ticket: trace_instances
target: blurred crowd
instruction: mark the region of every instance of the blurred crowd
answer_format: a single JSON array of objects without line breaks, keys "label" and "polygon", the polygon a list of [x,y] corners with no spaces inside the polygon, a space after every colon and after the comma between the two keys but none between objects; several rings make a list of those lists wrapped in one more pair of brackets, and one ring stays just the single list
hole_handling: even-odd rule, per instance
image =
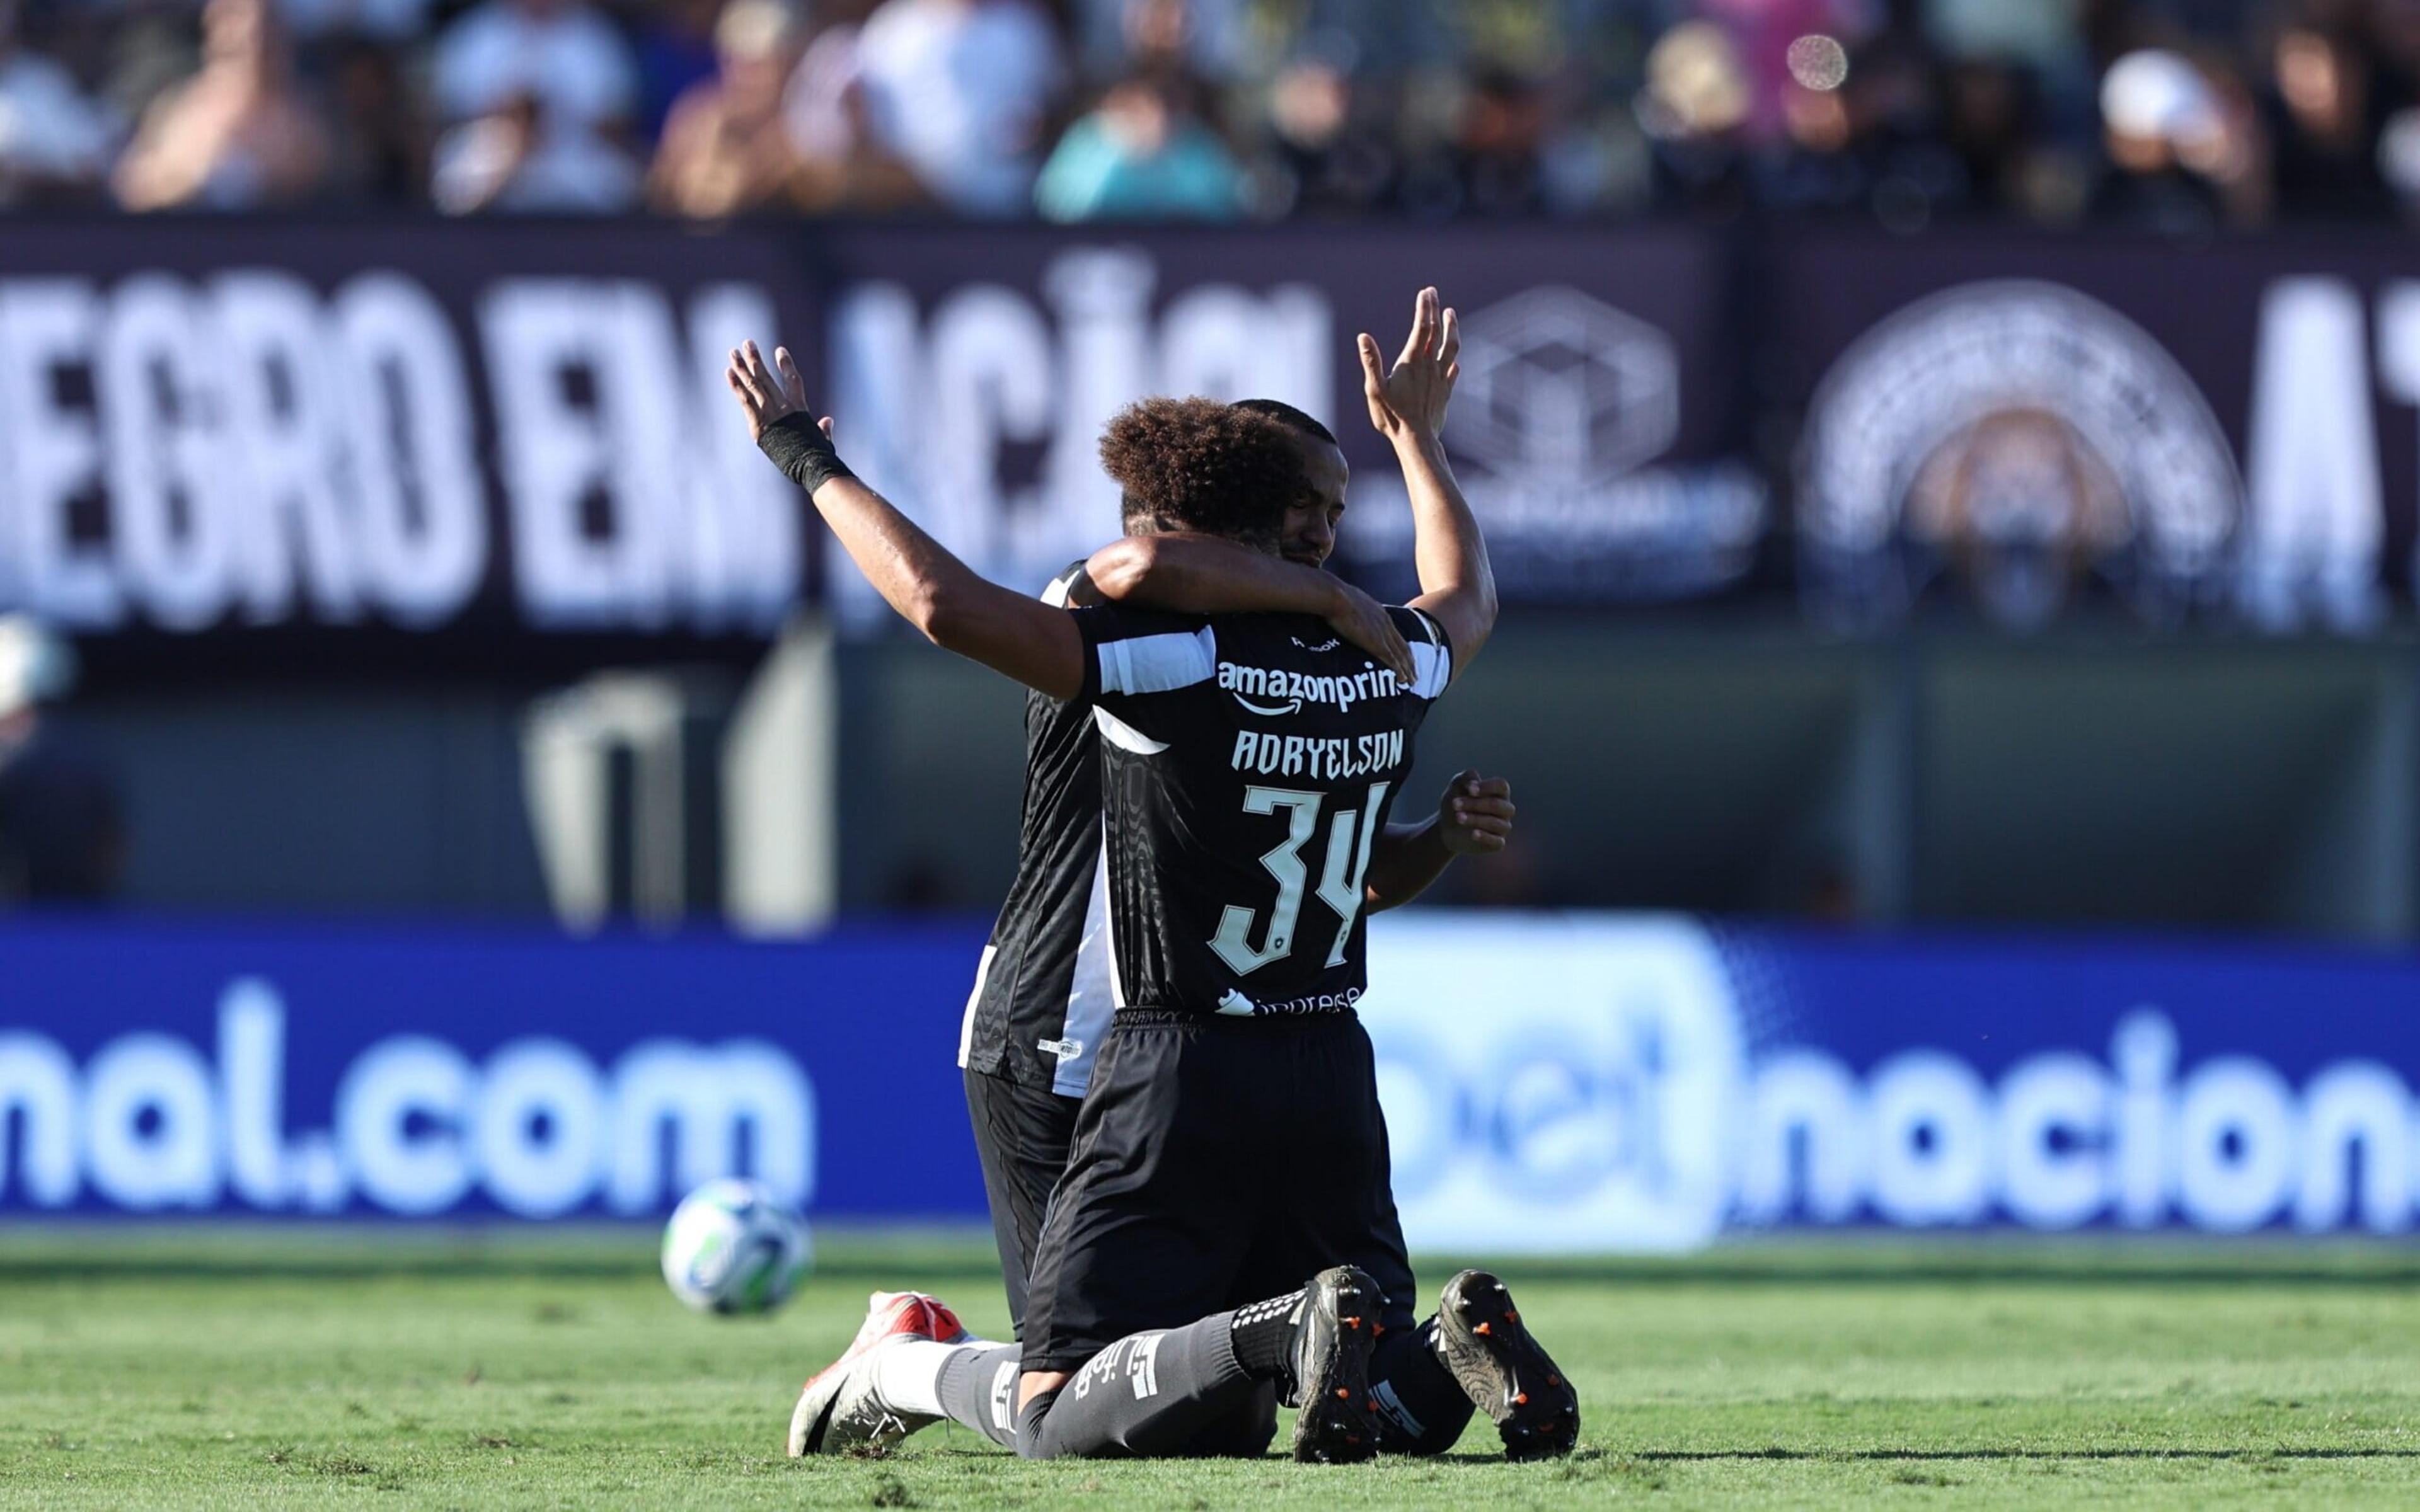
[{"label": "blurred crowd", "polygon": [[1866,215],[1896,227],[1972,215],[2191,228],[2286,219],[2420,220],[2420,0],[0,0],[0,205],[227,209],[298,204],[428,206],[447,212],[884,213],[932,211],[979,218],[1262,220],[1382,214],[1419,219],[1778,211]]}]

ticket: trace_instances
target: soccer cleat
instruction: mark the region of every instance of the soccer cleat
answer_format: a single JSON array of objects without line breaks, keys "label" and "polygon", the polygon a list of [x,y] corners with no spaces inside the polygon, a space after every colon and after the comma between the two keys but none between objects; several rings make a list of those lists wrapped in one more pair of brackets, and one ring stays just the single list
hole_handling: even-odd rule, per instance
[{"label": "soccer cleat", "polygon": [[1379,1428],[1369,1380],[1369,1365],[1383,1295],[1370,1275],[1348,1265],[1324,1271],[1307,1286],[1294,1348],[1293,1375],[1298,1409],[1292,1446],[1293,1458],[1302,1462],[1354,1463],[1369,1459],[1376,1453]]},{"label": "soccer cleat", "polygon": [[1524,1326],[1503,1282],[1487,1272],[1466,1269],[1445,1284],[1435,1328],[1436,1348],[1445,1365],[1479,1409],[1495,1421],[1509,1460],[1526,1460],[1568,1454],[1575,1445],[1579,1426],[1578,1398],[1568,1380]]},{"label": "soccer cleat", "polygon": [[906,1339],[955,1343],[969,1335],[954,1313],[938,1299],[921,1292],[872,1292],[867,1316],[850,1346],[839,1358],[805,1383],[790,1423],[786,1450],[790,1457],[843,1453],[861,1448],[884,1448],[939,1419],[927,1415],[896,1412],[881,1402],[875,1392],[871,1359],[883,1347]]}]

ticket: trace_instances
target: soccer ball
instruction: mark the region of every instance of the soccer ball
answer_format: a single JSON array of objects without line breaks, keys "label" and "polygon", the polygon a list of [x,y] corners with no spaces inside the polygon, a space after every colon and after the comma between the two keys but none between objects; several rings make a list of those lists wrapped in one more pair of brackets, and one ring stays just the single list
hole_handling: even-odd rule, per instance
[{"label": "soccer ball", "polygon": [[708,1181],[687,1196],[673,1212],[663,1234],[660,1256],[662,1275],[676,1297],[693,1310],[724,1314],[762,1314],[781,1305],[811,1261],[812,1247],[806,1224],[757,1181],[728,1178]]}]

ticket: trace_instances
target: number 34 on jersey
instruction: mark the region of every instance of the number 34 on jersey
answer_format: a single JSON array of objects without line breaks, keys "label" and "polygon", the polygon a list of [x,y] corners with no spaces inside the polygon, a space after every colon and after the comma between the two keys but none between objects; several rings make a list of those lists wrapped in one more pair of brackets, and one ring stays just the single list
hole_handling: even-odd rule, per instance
[{"label": "number 34 on jersey", "polygon": [[[1258,948],[1250,940],[1259,920],[1256,909],[1226,904],[1209,947],[1241,977],[1290,956],[1311,872],[1303,851],[1320,832],[1326,794],[1255,785],[1244,790],[1243,810],[1248,814],[1287,816],[1286,839],[1261,857],[1261,864],[1276,881],[1278,892]],[[1340,921],[1324,964],[1330,968],[1343,964],[1352,929],[1362,904],[1373,840],[1389,783],[1372,784],[1360,807],[1336,810],[1328,817],[1316,896]]]}]

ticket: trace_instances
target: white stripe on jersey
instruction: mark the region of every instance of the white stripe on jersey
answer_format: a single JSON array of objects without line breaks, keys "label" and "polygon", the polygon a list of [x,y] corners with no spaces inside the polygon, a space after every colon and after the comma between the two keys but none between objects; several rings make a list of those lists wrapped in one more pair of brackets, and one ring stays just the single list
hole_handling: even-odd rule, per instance
[{"label": "white stripe on jersey", "polygon": [[1073,1048],[1059,1056],[1052,1091],[1063,1096],[1081,1097],[1085,1093],[1094,1063],[1116,1006],[1107,903],[1108,882],[1106,837],[1102,837],[1073,972],[1065,1018],[1058,1044]]},{"label": "white stripe on jersey", "polygon": [[1168,744],[1149,737],[1096,704],[1092,710],[1094,721],[1102,736],[1121,748],[1142,755],[1156,755],[1169,749]]},{"label": "white stripe on jersey", "polygon": [[1415,675],[1411,690],[1416,696],[1432,701],[1441,697],[1450,680],[1450,654],[1438,625],[1425,610],[1412,609],[1427,638],[1427,644],[1412,643],[1409,648],[1412,653]]},{"label": "white stripe on jersey", "polygon": [[967,1068],[970,1059],[971,1040],[978,1009],[989,968],[997,953],[997,946],[987,944],[983,951],[972,989],[963,1013],[957,1062],[962,1070]]},{"label": "white stripe on jersey", "polygon": [[1098,648],[1101,689],[1105,693],[1145,694],[1169,691],[1213,679],[1218,674],[1214,630],[1206,625],[1195,632],[1171,632],[1101,642]]}]

